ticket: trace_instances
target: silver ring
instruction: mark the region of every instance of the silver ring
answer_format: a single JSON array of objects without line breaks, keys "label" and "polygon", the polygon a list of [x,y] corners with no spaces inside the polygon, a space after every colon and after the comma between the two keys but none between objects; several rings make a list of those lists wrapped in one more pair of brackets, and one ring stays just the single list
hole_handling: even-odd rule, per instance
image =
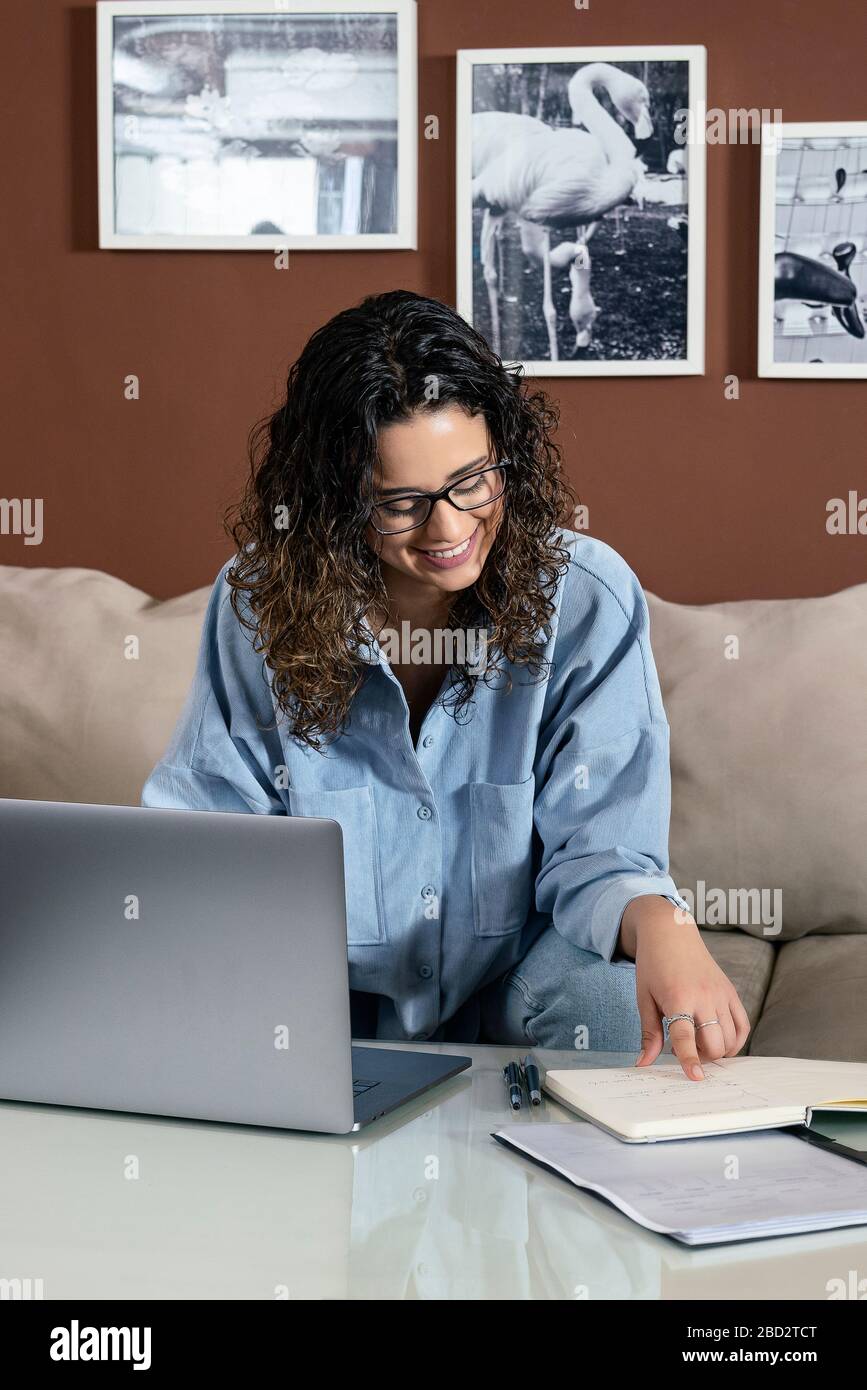
[{"label": "silver ring", "polygon": [[666,1028],[670,1027],[671,1023],[681,1020],[687,1020],[694,1028],[695,1024],[694,1017],[689,1013],[682,1012],[671,1016],[667,1016],[663,1015],[663,1024]]},{"label": "silver ring", "polygon": [[718,1019],[715,1018],[706,1022],[695,1026],[695,1031],[708,1026],[721,1026]]}]

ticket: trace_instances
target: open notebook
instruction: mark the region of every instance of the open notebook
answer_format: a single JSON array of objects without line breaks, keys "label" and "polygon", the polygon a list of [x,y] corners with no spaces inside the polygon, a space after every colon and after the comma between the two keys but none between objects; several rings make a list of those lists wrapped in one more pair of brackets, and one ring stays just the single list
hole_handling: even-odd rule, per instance
[{"label": "open notebook", "polygon": [[542,1084],[547,1093],[575,1112],[628,1143],[724,1134],[810,1123],[813,1110],[867,1111],[867,1064],[804,1060],[795,1058],[737,1057],[702,1063],[706,1079],[698,1082],[686,1078],[678,1062],[656,1063],[650,1067],[580,1068],[547,1071]]}]

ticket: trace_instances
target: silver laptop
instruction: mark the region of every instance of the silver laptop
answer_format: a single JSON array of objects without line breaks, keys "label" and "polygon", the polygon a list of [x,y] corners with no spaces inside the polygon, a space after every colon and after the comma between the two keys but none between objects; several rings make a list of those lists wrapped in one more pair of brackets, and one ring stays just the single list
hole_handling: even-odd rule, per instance
[{"label": "silver laptop", "polygon": [[0,1099],[35,1102],[333,1133],[355,1131],[471,1065],[469,1057],[351,1045],[342,834],[335,820],[0,799]]}]

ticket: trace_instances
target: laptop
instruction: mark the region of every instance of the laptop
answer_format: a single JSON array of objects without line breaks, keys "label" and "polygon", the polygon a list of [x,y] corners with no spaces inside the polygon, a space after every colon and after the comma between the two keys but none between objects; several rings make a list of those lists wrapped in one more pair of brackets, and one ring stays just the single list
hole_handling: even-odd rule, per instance
[{"label": "laptop", "polygon": [[472,1065],[468,1057],[387,1047],[353,1047],[351,1041],[342,832],[337,822],[320,818],[61,803],[0,799],[0,1099],[208,1120],[339,1134],[357,1130]]}]

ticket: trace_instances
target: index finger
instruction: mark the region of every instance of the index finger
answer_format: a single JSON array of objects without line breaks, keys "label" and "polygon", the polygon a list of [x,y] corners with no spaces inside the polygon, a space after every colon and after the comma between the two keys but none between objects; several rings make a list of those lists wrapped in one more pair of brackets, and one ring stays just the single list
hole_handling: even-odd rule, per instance
[{"label": "index finger", "polygon": [[694,1025],[685,1019],[679,1019],[671,1024],[668,1031],[674,1053],[681,1065],[684,1072],[689,1079],[696,1080],[704,1080],[704,1073],[697,1052]]}]

